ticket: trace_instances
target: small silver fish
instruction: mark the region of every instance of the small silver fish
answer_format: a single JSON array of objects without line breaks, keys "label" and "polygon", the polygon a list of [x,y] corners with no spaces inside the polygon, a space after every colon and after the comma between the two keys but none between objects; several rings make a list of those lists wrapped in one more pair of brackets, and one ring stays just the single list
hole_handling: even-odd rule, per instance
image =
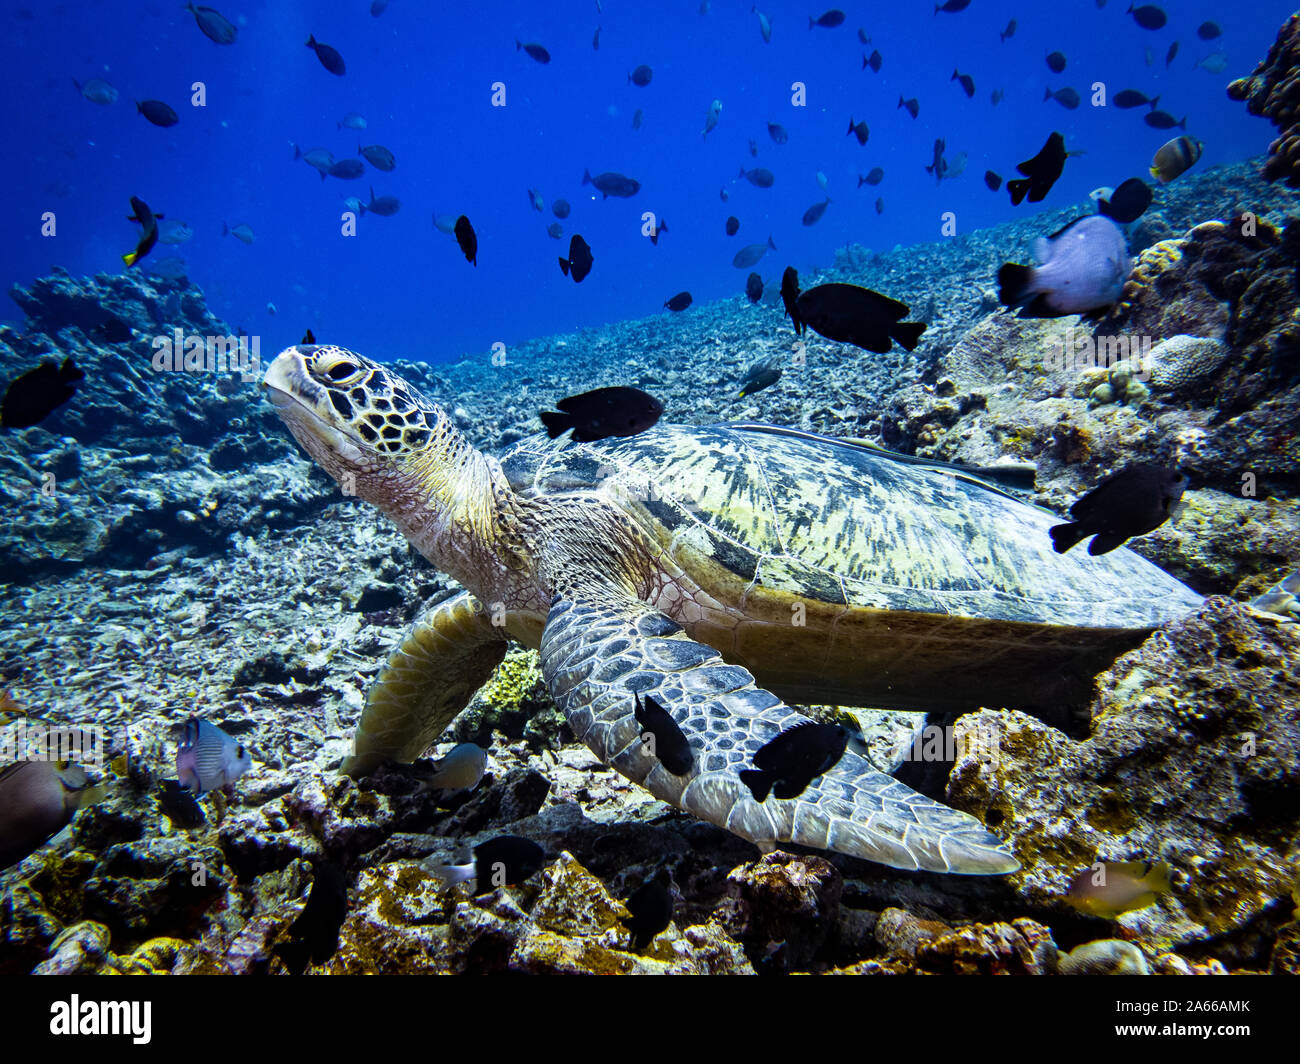
[{"label": "small silver fish", "polygon": [[181,785],[199,794],[231,784],[252,767],[252,758],[246,748],[235,739],[210,722],[197,718],[192,718],[182,726],[176,761],[177,774]]},{"label": "small silver fish", "polygon": [[434,776],[422,783],[416,793],[431,791],[458,792],[470,790],[477,785],[485,773],[487,764],[487,751],[473,743],[461,743],[452,749],[439,763]]}]

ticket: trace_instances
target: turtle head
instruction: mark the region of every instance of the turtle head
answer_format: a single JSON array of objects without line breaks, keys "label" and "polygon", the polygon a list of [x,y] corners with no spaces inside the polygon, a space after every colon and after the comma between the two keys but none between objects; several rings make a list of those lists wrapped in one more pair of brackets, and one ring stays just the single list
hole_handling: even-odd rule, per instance
[{"label": "turtle head", "polygon": [[467,554],[477,554],[492,534],[493,464],[467,441],[442,409],[385,366],[334,345],[297,345],[283,350],[270,365],[263,382],[278,413],[300,444],[345,490],[378,506],[434,565],[463,581]]},{"label": "turtle head", "polygon": [[341,347],[330,345],[300,345],[284,349],[270,365],[263,381],[274,406],[295,437],[328,473],[347,487],[350,473],[355,494],[362,494],[363,484],[378,475],[389,480],[393,471],[433,444],[435,432],[442,426],[454,430],[442,410],[385,367]]}]

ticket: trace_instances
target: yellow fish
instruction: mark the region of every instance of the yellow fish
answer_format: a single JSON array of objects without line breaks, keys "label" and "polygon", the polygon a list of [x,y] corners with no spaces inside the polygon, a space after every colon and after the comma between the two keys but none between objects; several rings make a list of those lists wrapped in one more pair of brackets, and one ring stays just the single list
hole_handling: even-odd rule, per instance
[{"label": "yellow fish", "polygon": [[1065,898],[1067,903],[1087,914],[1113,920],[1123,913],[1144,908],[1154,903],[1159,895],[1170,890],[1170,866],[1164,862],[1099,862],[1077,874],[1072,882]]}]

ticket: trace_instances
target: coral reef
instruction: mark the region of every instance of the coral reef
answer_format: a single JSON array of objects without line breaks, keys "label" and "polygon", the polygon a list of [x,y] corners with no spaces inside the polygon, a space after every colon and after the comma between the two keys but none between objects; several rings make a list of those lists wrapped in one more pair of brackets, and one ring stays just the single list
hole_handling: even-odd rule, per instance
[{"label": "coral reef", "polygon": [[1262,170],[1263,176],[1270,181],[1282,179],[1293,188],[1300,187],[1300,58],[1300,15],[1292,15],[1280,29],[1264,60],[1260,62],[1251,76],[1235,80],[1228,85],[1227,94],[1233,100],[1246,102],[1250,114],[1270,119],[1281,135],[1269,145],[1269,157]]}]

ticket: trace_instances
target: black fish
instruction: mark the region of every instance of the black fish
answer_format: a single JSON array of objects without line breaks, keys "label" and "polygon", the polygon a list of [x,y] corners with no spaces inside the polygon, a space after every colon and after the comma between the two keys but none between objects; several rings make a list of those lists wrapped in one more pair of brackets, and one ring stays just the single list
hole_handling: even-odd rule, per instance
[{"label": "black fish", "polygon": [[163,779],[158,797],[159,805],[162,811],[175,826],[190,829],[199,827],[206,823],[206,817],[192,792],[174,779]]},{"label": "black fish", "polygon": [[780,364],[780,355],[775,355],[749,366],[740,384],[740,390],[737,397],[742,398],[756,393],[778,382],[782,375],[783,371]]},{"label": "black fish", "polygon": [[455,223],[454,234],[460,248],[469,262],[476,266],[476,258],[478,242],[476,234],[470,222],[466,216],[460,215]]},{"label": "black fish", "polygon": [[668,927],[671,921],[674,907],[668,871],[661,869],[630,896],[624,904],[632,916],[622,922],[632,934],[632,946],[638,950],[644,949],[660,933]]},{"label": "black fish", "polygon": [[917,119],[919,112],[919,104],[916,98],[905,99],[900,95],[897,108],[905,108],[909,113],[913,119]]},{"label": "black fish", "polygon": [[363,147],[358,145],[358,154],[373,166],[381,171],[390,172],[395,169],[395,158],[392,152],[382,145],[374,145]]},{"label": "black fish", "polygon": [[104,342],[111,344],[123,343],[132,339],[133,333],[131,327],[115,316],[109,315],[104,321],[90,328],[89,332]]},{"label": "black fish", "polygon": [[637,694],[634,716],[643,731],[653,737],[653,754],[668,772],[676,776],[685,776],[694,764],[694,756],[688,740],[671,714],[650,695],[642,696]]},{"label": "black fish", "polygon": [[757,157],[758,153],[758,147],[755,139],[751,138],[749,141],[749,149],[752,157]]},{"label": "black fish", "polygon": [[747,278],[745,290],[747,298],[753,303],[757,303],[761,298],[764,288],[761,276],[756,272],[751,272]]},{"label": "black fish", "polygon": [[1196,32],[1199,39],[1205,41],[1209,41],[1217,38],[1222,35],[1222,31],[1218,24],[1212,21],[1206,21],[1199,26]]},{"label": "black fish", "polygon": [[878,197],[875,203],[875,210],[878,215],[883,214],[884,208],[884,201],[882,197]]},{"label": "black fish", "polygon": [[944,4],[935,4],[935,15],[941,11],[948,13],[957,13],[966,9],[970,5],[970,0],[945,0]]},{"label": "black fish", "polygon": [[856,136],[860,146],[866,145],[869,135],[869,131],[866,121],[861,121],[855,124],[851,115],[849,126],[846,135]]},{"label": "black fish", "polygon": [[1066,66],[1067,62],[1065,55],[1059,51],[1055,51],[1046,56],[1046,62],[1050,70],[1054,73],[1059,74],[1063,72]]},{"label": "black fish", "polygon": [[1179,43],[1176,39],[1168,49],[1166,57],[1166,67],[1168,68],[1178,53]]},{"label": "black fish", "polygon": [[315,864],[313,881],[305,906],[288,930],[288,940],[278,944],[273,948],[293,976],[303,974],[309,962],[319,965],[330,959],[337,950],[339,931],[348,911],[346,878],[343,872],[330,862],[320,860]]},{"label": "black fish", "polygon": [[844,12],[838,9],[831,9],[817,18],[809,17],[809,29],[811,30],[816,26],[820,26],[824,28],[835,28],[842,24],[845,20],[845,16]]},{"label": "black fish", "polygon": [[571,211],[570,205],[565,199],[559,199],[552,202],[552,211],[556,218],[561,219],[566,219],[569,215]]},{"label": "black fish", "polygon": [[13,429],[26,429],[39,424],[76,394],[78,381],[85,380],[86,376],[70,358],[65,358],[61,367],[51,362],[44,362],[11,382],[0,405],[0,428]]},{"label": "black fish", "polygon": [[774,183],[774,174],[769,170],[761,167],[746,171],[742,165],[738,176],[745,177],[753,186],[761,188],[771,188]]},{"label": "black fish", "polygon": [[154,214],[146,203],[133,195],[130,200],[133,211],[127,220],[137,222],[142,226],[141,235],[134,251],[124,254],[122,257],[128,268],[133,265],[150,252],[157,244],[159,237],[157,220],[165,216]]},{"label": "black fish", "polygon": [[950,79],[958,81],[968,98],[973,98],[975,91],[975,86],[973,78],[968,74],[960,74],[955,68]]},{"label": "black fish", "polygon": [[867,34],[863,28],[859,27],[857,34],[859,41],[864,45],[872,42],[872,38]]},{"label": "black fish", "polygon": [[310,35],[306,46],[313,49],[323,67],[329,72],[338,76],[343,76],[346,71],[344,60],[338,51],[329,45],[322,44],[316,41],[314,35]]},{"label": "black fish", "polygon": [[926,327],[925,323],[901,321],[911,310],[907,305],[875,291],[855,285],[842,283],[821,284],[802,293],[797,297],[797,308],[800,320],[828,339],[851,344],[881,354],[888,352],[895,340],[911,352],[916,348]]},{"label": "black fish", "polygon": [[664,303],[664,307],[674,312],[679,312],[684,310],[692,304],[693,300],[691,294],[686,290],[675,295]]},{"label": "black fish", "polygon": [[1150,98],[1140,91],[1131,89],[1125,89],[1117,93],[1113,98],[1114,105],[1121,109],[1129,109],[1148,104],[1153,110],[1158,105],[1159,97]]},{"label": "black fish", "polygon": [[1152,201],[1153,195],[1151,188],[1141,179],[1134,177],[1126,180],[1106,199],[1099,200],[1098,207],[1099,213],[1108,217],[1120,224],[1127,224],[1134,221],[1143,214]]},{"label": "black fish", "polygon": [[475,863],[476,892],[481,894],[497,887],[522,882],[537,872],[546,860],[543,849],[533,841],[519,836],[503,835],[487,841],[474,849]]},{"label": "black fish", "polygon": [[304,345],[315,345],[316,341],[312,330],[308,327],[301,343]]},{"label": "black fish", "polygon": [[756,768],[740,771],[739,778],[750,790],[756,802],[764,802],[770,792],[778,799],[796,798],[817,778],[832,768],[841,758],[847,747],[849,732],[839,725],[805,721],[779,734],[755,753],[752,760]]},{"label": "black fish", "polygon": [[942,180],[943,176],[947,169],[947,164],[943,157],[943,153],[946,147],[945,142],[941,137],[934,141],[932,163],[925,167],[927,173],[933,173],[938,181]]},{"label": "black fish", "polygon": [[738,232],[740,225],[739,220],[734,216],[729,216],[726,221],[725,226],[725,231],[728,236],[734,236]]},{"label": "black fish", "polygon": [[1160,7],[1153,5],[1144,5],[1136,8],[1131,4],[1126,13],[1132,14],[1135,22],[1141,27],[1148,30],[1157,30],[1163,27],[1167,21],[1167,15]]},{"label": "black fish", "polygon": [[1073,87],[1067,87],[1054,91],[1046,87],[1043,100],[1053,99],[1067,109],[1072,110],[1079,108],[1081,100],[1079,93]]},{"label": "black fish", "polygon": [[580,235],[574,235],[571,240],[568,260],[562,257],[558,259],[561,270],[567,276],[571,274],[576,284],[580,282],[590,273],[594,261],[590,248]]},{"label": "black fish", "polygon": [[653,72],[651,67],[642,63],[634,69],[628,76],[628,81],[640,87],[644,87],[650,84],[653,76]]},{"label": "black fish", "polygon": [[632,126],[633,130],[638,130],[641,128],[643,117],[643,109],[637,109],[634,114],[632,122]]},{"label": "black fish", "polygon": [[883,65],[883,58],[878,50],[873,50],[871,57],[863,56],[863,69],[870,67],[874,73],[878,73]]},{"label": "black fish", "polygon": [[1028,196],[1029,202],[1040,202],[1062,174],[1067,155],[1064,138],[1059,132],[1052,132],[1044,146],[1036,156],[1017,165],[1018,172],[1024,175],[1024,179],[1013,179],[1006,181],[1012,204],[1018,206]]},{"label": "black fish", "polygon": [[346,158],[333,163],[322,175],[327,174],[343,180],[352,180],[359,179],[365,172],[364,165],[360,159]]},{"label": "black fish", "polygon": [[534,43],[524,44],[516,39],[516,45],[517,51],[522,50],[540,64],[549,64],[551,57],[547,49],[541,45]]},{"label": "black fish", "polygon": [[150,123],[164,128],[176,125],[179,121],[177,113],[167,104],[157,100],[136,101],[137,111],[145,117]]},{"label": "black fish", "polygon": [[653,246],[657,246],[660,235],[669,231],[666,223],[666,219],[660,218],[650,234],[649,238]]},{"label": "black fish", "polygon": [[768,127],[769,134],[774,143],[781,145],[786,144],[789,139],[788,131],[781,125],[777,123],[768,123]]},{"label": "black fish", "polygon": [[858,179],[858,188],[865,184],[873,186],[880,184],[884,176],[883,168],[877,167],[871,170],[866,176],[859,175]]},{"label": "black fish", "polygon": [[786,315],[792,319],[793,326],[797,335],[802,335],[804,330],[803,322],[799,314],[797,303],[800,292],[797,273],[794,267],[787,267],[783,274],[780,292],[784,304]]},{"label": "black fish", "polygon": [[1160,110],[1154,110],[1147,113],[1144,117],[1144,123],[1153,128],[1162,130],[1174,128],[1186,129],[1186,116],[1181,120],[1175,120],[1172,115]]},{"label": "black fish", "polygon": [[989,189],[995,192],[999,190],[1003,180],[1000,174],[987,169],[984,176],[984,182]]},{"label": "black fish", "polygon": [[624,437],[635,435],[652,427],[663,413],[663,406],[656,398],[639,389],[627,387],[612,387],[597,389],[563,399],[555,404],[562,413],[542,411],[538,414],[550,437],[554,439],[569,429],[573,429],[572,439],[576,442],[590,442],[614,436]]},{"label": "black fish", "polygon": [[1149,533],[1167,521],[1187,486],[1187,478],[1176,470],[1155,463],[1137,463],[1108,478],[1070,507],[1073,523],[1054,526],[1049,530],[1055,551],[1062,554],[1088,536],[1095,535],[1088,549],[1090,555],[1099,555],[1114,550],[1131,537]]},{"label": "black fish", "polygon": [[825,201],[810,206],[804,213],[802,217],[802,225],[807,226],[814,225],[821,218],[831,201],[828,197]]},{"label": "black fish", "polygon": [[581,184],[593,184],[602,194],[602,199],[611,196],[627,198],[636,194],[641,186],[638,181],[616,172],[608,172],[602,173],[593,178],[588,170],[584,170],[584,174]]},{"label": "black fish", "polygon": [[234,43],[237,35],[236,27],[213,8],[200,5],[196,7],[192,2],[187,2],[185,9],[193,14],[202,33],[215,43],[226,45]]},{"label": "black fish", "polygon": [[1005,30],[1000,33],[1000,39],[1003,43],[1008,39],[1014,36],[1017,26],[1017,19],[1011,18]]},{"label": "black fish", "polygon": [[546,231],[549,236],[554,239],[561,239],[563,230],[563,228],[559,222],[554,222],[547,227]]}]

